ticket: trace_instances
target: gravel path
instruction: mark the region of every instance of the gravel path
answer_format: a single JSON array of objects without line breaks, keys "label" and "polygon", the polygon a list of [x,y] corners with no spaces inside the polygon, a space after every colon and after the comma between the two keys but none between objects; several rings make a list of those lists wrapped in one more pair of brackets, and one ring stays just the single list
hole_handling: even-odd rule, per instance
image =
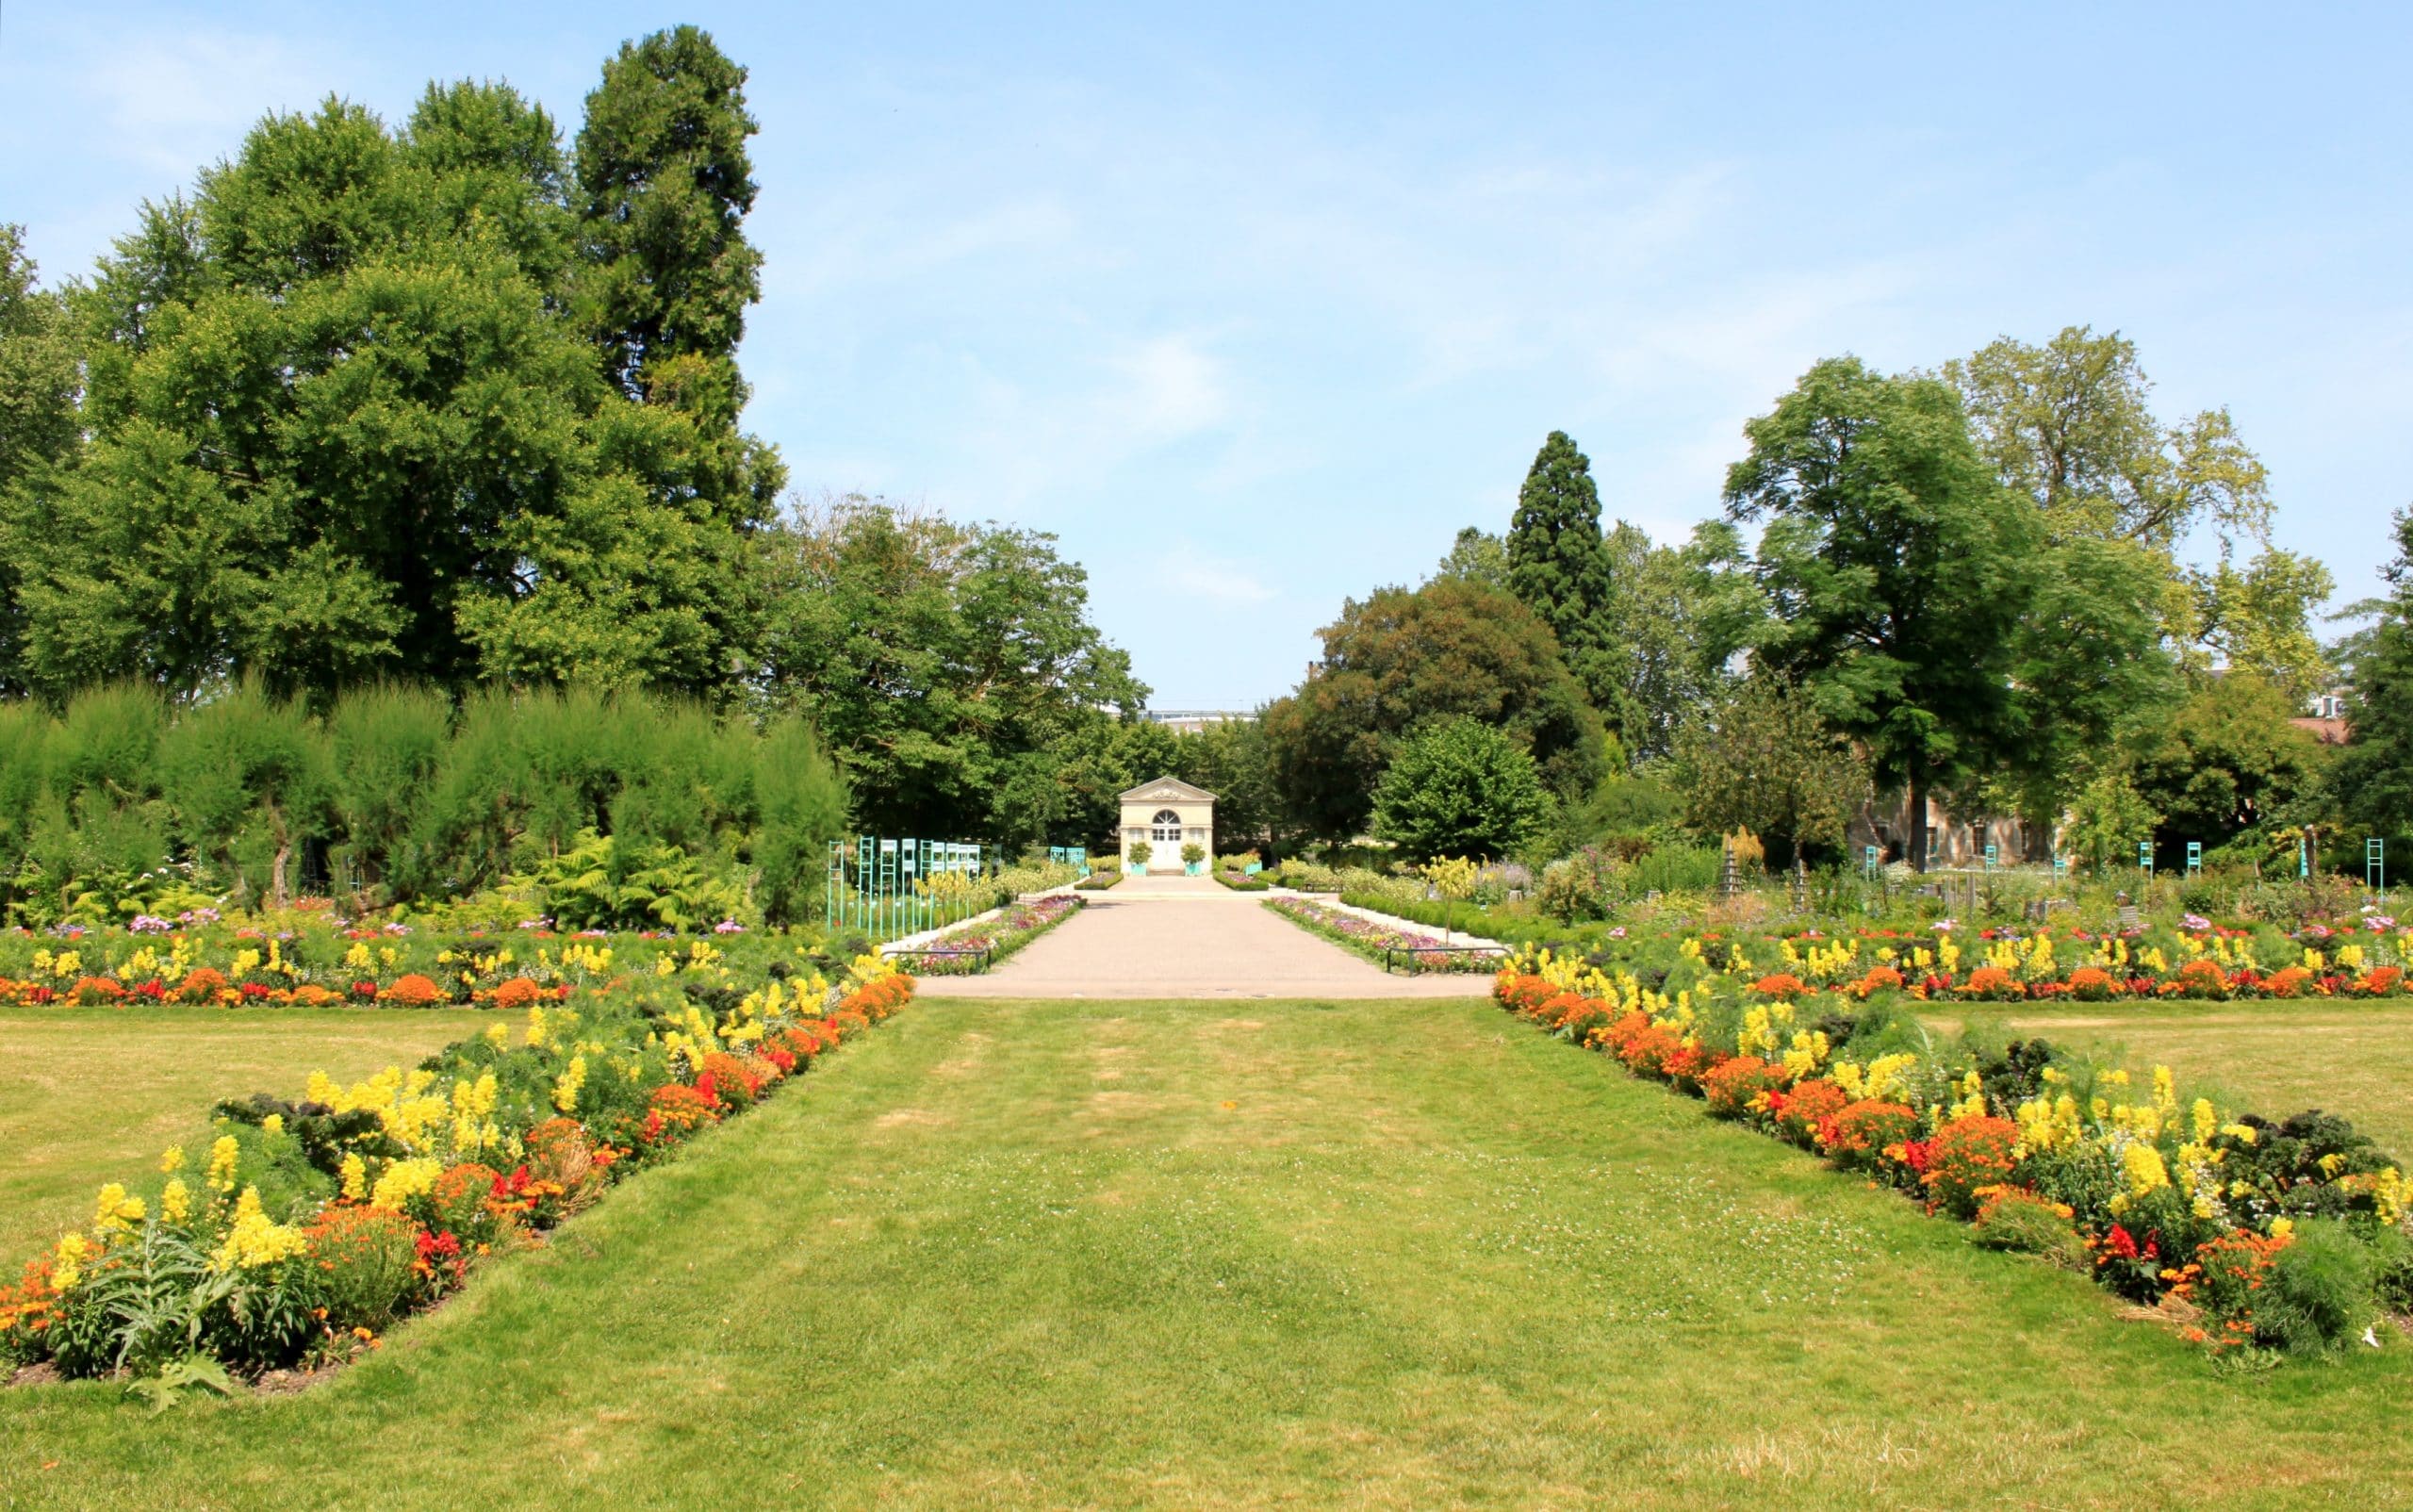
[{"label": "gravel path", "polygon": [[1468,997],[1489,993],[1488,974],[1394,976],[1279,917],[1259,905],[1266,895],[1231,892],[1207,878],[1134,877],[1103,895],[1092,895],[1088,908],[984,976],[921,978],[920,994],[927,997],[1181,999]]}]

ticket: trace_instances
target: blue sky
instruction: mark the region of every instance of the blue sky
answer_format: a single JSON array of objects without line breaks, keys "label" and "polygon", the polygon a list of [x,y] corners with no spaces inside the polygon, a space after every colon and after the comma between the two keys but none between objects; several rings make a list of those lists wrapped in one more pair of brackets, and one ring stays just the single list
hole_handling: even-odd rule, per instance
[{"label": "blue sky", "polygon": [[575,130],[582,97],[619,40],[680,19],[699,22],[750,70],[765,296],[749,324],[750,425],[781,446],[801,489],[871,492],[1056,532],[1092,573],[1096,616],[1167,707],[1250,705],[1291,684],[1344,596],[1422,576],[1462,524],[1504,527],[1518,481],[1547,431],[1565,428],[1591,453],[1607,509],[1672,540],[1711,512],[1742,427],[1815,359],[1848,350],[1885,369],[1933,365],[2003,334],[2042,340],[2067,322],[2122,329],[2137,340],[2166,416],[2224,403],[2273,471],[2280,543],[2323,557],[2350,599],[2372,591],[2391,511],[2413,501],[2400,457],[2413,428],[2413,7],[1546,7],[1073,8],[495,5],[159,7],[10,0],[0,22],[0,218],[25,222],[47,276],[76,272],[130,223],[131,207],[233,150],[256,116],[339,92],[398,119],[431,76],[509,77]]}]

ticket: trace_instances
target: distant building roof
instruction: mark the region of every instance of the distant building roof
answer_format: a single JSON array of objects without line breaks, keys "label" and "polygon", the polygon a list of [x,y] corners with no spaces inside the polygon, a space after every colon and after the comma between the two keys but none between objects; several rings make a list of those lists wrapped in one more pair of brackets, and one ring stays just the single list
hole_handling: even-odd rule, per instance
[{"label": "distant building roof", "polygon": [[1122,793],[1119,799],[1126,803],[1151,800],[1216,802],[1216,795],[1170,776],[1164,776]]}]

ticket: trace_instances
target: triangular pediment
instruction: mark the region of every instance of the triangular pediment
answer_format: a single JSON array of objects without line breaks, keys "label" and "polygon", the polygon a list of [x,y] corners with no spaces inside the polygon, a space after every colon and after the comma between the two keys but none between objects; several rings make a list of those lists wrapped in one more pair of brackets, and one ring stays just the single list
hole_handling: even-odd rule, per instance
[{"label": "triangular pediment", "polygon": [[1170,776],[1166,776],[1140,785],[1120,795],[1120,802],[1167,801],[1172,802],[1215,802],[1216,795]]}]

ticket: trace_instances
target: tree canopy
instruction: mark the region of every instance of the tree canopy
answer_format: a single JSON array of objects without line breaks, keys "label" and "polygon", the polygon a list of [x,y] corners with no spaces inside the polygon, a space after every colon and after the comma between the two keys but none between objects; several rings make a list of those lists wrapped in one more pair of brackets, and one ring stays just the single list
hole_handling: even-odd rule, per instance
[{"label": "tree canopy", "polygon": [[755,538],[764,609],[753,678],[763,709],[815,718],[858,794],[858,822],[880,833],[972,837],[999,843],[1092,840],[1112,828],[1111,796],[1152,771],[1126,777],[1106,742],[1115,718],[1143,707],[1147,690],[1132,677],[1127,654],[1107,644],[1088,616],[1086,572],[1059,556],[1052,535],[993,525],[970,525],[871,500],[849,498],[795,512]]},{"label": "tree canopy", "polygon": [[580,275],[569,255],[578,235],[554,124],[505,84],[432,86],[400,132],[343,101],[262,121],[235,157],[204,173],[194,198],[153,205],[74,298],[88,372],[79,419],[90,444],[9,490],[10,527],[44,549],[22,554],[15,603],[25,636],[10,680],[57,698],[92,682],[129,675],[184,696],[243,676],[318,696],[379,676],[423,679],[441,685],[589,680],[709,695],[726,686],[746,629],[728,593],[761,476],[739,478],[722,463],[734,409],[638,401],[608,385],[595,347],[562,315]]},{"label": "tree canopy", "polygon": [[1958,396],[1938,379],[1884,376],[1848,356],[1818,363],[1771,413],[1746,425],[1751,453],[1730,470],[1725,492],[1732,518],[1764,524],[1753,567],[1772,616],[1757,653],[1762,665],[1798,682],[1830,724],[1863,744],[1877,776],[1908,786],[1912,812],[1911,856],[1924,862],[1929,793],[1966,781],[2011,756],[2019,723],[2012,676],[2012,647],[2031,593],[2032,512],[1995,481],[1971,443]]},{"label": "tree canopy", "polygon": [[1587,458],[1565,432],[1549,434],[1523,481],[1504,545],[1507,587],[1551,628],[1568,666],[1596,708],[1613,718],[1617,712],[1623,667],[1611,608],[1616,586],[1601,532],[1600,499]]},{"label": "tree canopy", "polygon": [[1465,715],[1493,725],[1534,756],[1547,786],[1563,797],[1581,797],[1597,784],[1610,762],[1610,747],[1599,718],[1566,665],[1548,626],[1517,597],[1466,580],[1443,578],[1414,590],[1393,587],[1345,604],[1340,619],[1321,633],[1325,655],[1319,670],[1265,711],[1266,738],[1276,780],[1296,820],[1312,833],[1343,838],[1362,831],[1371,815],[1375,785],[1404,739],[1427,724]]},{"label": "tree canopy", "polygon": [[1870,798],[1868,770],[1849,745],[1830,727],[1803,690],[1772,675],[1748,678],[1684,729],[1677,743],[1674,764],[1686,818],[1696,829],[1716,835],[1746,830],[1766,841],[1777,858],[1812,849],[1832,856],[1845,843],[1847,827]]},{"label": "tree canopy", "polygon": [[1530,753],[1500,730],[1478,719],[1460,717],[1430,726],[1406,741],[1385,771],[1374,796],[1374,832],[1396,844],[1406,859],[1419,863],[1444,856],[1489,858],[1518,849],[1542,824],[1551,807]]}]

